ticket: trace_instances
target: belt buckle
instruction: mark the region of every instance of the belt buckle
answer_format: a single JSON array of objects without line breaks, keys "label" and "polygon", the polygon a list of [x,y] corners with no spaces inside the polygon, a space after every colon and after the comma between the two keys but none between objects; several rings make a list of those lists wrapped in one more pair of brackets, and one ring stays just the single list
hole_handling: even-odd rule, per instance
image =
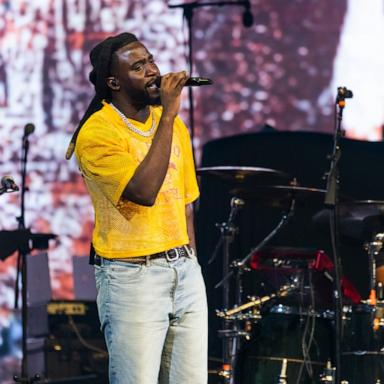
[{"label": "belt buckle", "polygon": [[[177,248],[173,248],[173,249],[166,251],[165,252],[165,256],[167,261],[170,262],[175,261],[179,259],[181,255],[180,254],[180,250]],[[176,252],[175,253],[175,255],[173,256],[168,253],[172,251]]]}]

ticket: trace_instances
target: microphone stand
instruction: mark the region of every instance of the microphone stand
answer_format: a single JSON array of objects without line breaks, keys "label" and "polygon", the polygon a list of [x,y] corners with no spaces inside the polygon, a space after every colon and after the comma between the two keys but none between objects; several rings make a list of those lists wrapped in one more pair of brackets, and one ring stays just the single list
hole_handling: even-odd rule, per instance
[{"label": "microphone stand", "polygon": [[[173,4],[167,6],[171,9],[179,8],[183,9],[183,16],[186,20],[188,29],[188,53],[189,71],[189,75],[192,76],[193,72],[193,13],[194,9],[203,7],[216,6],[243,6],[249,13],[250,4],[249,0],[242,0],[238,1],[225,1],[203,2],[199,2],[195,1],[191,3],[187,3]],[[188,87],[189,111],[189,123],[191,134],[191,140],[193,145],[195,136],[194,113],[194,107],[193,92],[192,87]]]},{"label": "microphone stand", "polygon": [[337,94],[335,106],[335,128],[333,148],[333,154],[329,157],[331,161],[329,170],[326,174],[327,180],[327,185],[325,199],[325,205],[331,207],[330,224],[330,230],[333,256],[334,260],[334,293],[335,315],[335,366],[336,368],[335,379],[336,384],[339,384],[341,379],[341,341],[343,333],[342,330],[342,301],[341,278],[342,271],[341,264],[341,259],[338,250],[338,239],[339,235],[338,228],[338,197],[340,186],[339,163],[341,156],[340,138],[344,135],[341,126],[343,111],[346,104],[344,99],[353,97],[353,93],[344,87],[339,87]]},{"label": "microphone stand", "polygon": [[[27,341],[28,308],[27,297],[27,257],[29,250],[29,243],[21,243],[18,250],[16,283],[15,290],[15,309],[18,309],[19,284],[20,273],[21,275],[22,303],[22,354],[21,377],[14,376],[14,382],[21,383],[34,383],[40,381],[40,375],[36,374],[30,378],[28,376],[28,364]],[[33,131],[35,127],[31,124],[27,124],[25,128],[22,140],[21,174],[21,207],[20,216],[17,217],[19,230],[25,230],[25,194],[27,190],[26,183],[26,175],[29,146],[29,141],[28,137]]]}]

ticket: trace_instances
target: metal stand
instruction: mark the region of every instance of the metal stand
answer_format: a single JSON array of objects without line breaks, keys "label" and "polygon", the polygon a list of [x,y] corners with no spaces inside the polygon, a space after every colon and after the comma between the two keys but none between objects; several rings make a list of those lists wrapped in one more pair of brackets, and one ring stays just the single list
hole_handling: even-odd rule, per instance
[{"label": "metal stand", "polygon": [[[233,270],[229,271],[229,253],[225,246],[225,239],[223,252],[224,256],[223,275],[223,279],[214,287],[217,288],[223,286],[223,291],[226,295],[225,300],[224,312],[227,312],[229,302],[228,298],[229,286],[229,279],[234,273],[233,271],[236,267],[235,286],[235,305],[238,306],[241,304],[242,296],[242,277],[248,262],[255,252],[261,249],[273,239],[276,235],[288,222],[290,218],[294,215],[295,207],[295,200],[292,199],[288,213],[285,213],[275,228],[255,247],[241,260],[234,261],[231,266]],[[233,325],[231,329],[229,322],[226,318],[224,321],[224,329],[218,333],[224,338],[224,348],[223,369],[220,374],[225,378],[225,383],[235,384],[233,374],[236,364],[236,358],[239,347],[239,338],[248,336],[247,332],[241,331],[239,327],[239,320],[232,320]],[[230,219],[233,214],[231,209]],[[241,200],[234,197],[235,200]]]},{"label": "metal stand", "polygon": [[[188,51],[189,71],[189,75],[192,76],[193,72],[193,11],[197,8],[219,6],[241,6],[245,8],[245,12],[243,17],[244,25],[248,27],[252,25],[253,21],[252,15],[250,11],[250,0],[241,0],[239,1],[224,1],[202,2],[183,3],[179,4],[168,5],[168,7],[172,9],[179,8],[183,9],[183,16],[186,20],[188,28]],[[194,115],[194,109],[193,92],[192,87],[188,87],[189,111],[189,124],[191,132],[191,137],[192,143],[195,136]]]},{"label": "metal stand", "polygon": [[288,384],[287,381],[287,377],[286,373],[287,369],[287,359],[284,358],[282,362],[281,372],[280,372],[277,384]]},{"label": "metal stand", "polygon": [[[14,381],[20,383],[34,383],[40,381],[40,375],[36,374],[29,379],[27,370],[28,366],[27,339],[27,326],[28,322],[27,299],[27,256],[30,251],[28,241],[21,243],[18,250],[17,269],[15,292],[15,309],[18,309],[19,285],[19,279],[21,273],[22,305],[22,356],[21,377],[14,376]],[[26,174],[29,144],[28,136],[34,131],[34,124],[27,124],[24,129],[24,133],[22,141],[21,174],[21,209],[20,216],[17,218],[18,222],[18,229],[21,231],[25,230],[25,194],[27,190],[26,183]]]},{"label": "metal stand", "polygon": [[[221,236],[210,259],[209,259],[208,264],[212,263],[218,254],[218,250],[222,247],[223,276],[227,276],[229,272],[230,258],[230,246],[232,243],[237,230],[233,223],[238,211],[244,206],[244,201],[235,197],[231,199],[231,210],[227,221],[216,225],[220,228]],[[218,374],[223,377],[225,383],[231,383],[232,373],[231,367],[232,367],[231,362],[234,348],[233,341],[237,337],[233,334],[237,331],[231,328],[229,320],[223,320],[223,329],[219,331],[219,335],[223,338],[223,360],[222,369]],[[223,308],[228,309],[230,304],[229,299],[230,285],[228,279],[223,283],[222,302]]]},{"label": "metal stand", "polygon": [[372,310],[371,315],[372,313],[372,326],[374,331],[378,331],[381,325],[381,321],[377,313],[378,309],[377,304],[378,298],[381,299],[380,294],[378,294],[379,287],[377,283],[376,276],[376,258],[380,251],[382,250],[384,241],[384,233],[377,233],[373,235],[372,241],[365,244],[365,248],[368,254],[369,262],[369,270],[370,292],[369,297],[367,303],[371,306]]},{"label": "metal stand", "polygon": [[339,87],[337,93],[335,109],[335,128],[333,152],[331,156],[330,170],[327,174],[327,191],[325,197],[325,204],[331,207],[332,213],[330,216],[330,229],[332,247],[334,262],[334,293],[335,315],[335,352],[336,384],[339,384],[341,379],[341,350],[342,328],[342,302],[341,279],[342,270],[341,267],[341,261],[338,250],[338,194],[340,186],[339,169],[339,161],[341,157],[341,153],[340,140],[343,135],[341,127],[342,116],[346,98],[352,98],[353,95],[351,91],[344,87]]}]

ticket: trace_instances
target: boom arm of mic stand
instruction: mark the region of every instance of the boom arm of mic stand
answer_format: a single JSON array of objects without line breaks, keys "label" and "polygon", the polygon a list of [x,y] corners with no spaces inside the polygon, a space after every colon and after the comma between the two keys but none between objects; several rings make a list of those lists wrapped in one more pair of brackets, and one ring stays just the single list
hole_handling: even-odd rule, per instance
[{"label": "boom arm of mic stand", "polygon": [[[264,247],[268,242],[272,240],[281,229],[289,222],[290,218],[294,215],[295,207],[295,200],[293,197],[291,203],[288,213],[284,214],[274,229],[255,247],[240,261],[236,262],[235,266],[239,268],[244,268],[247,263],[254,253],[258,251]],[[217,284],[213,287],[216,289],[222,286],[233,274],[233,270],[232,270]]]}]

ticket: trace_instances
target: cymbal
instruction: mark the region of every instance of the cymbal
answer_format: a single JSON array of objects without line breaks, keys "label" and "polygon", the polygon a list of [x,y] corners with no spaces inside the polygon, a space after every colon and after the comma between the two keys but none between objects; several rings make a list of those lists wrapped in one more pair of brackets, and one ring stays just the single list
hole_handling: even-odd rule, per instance
[{"label": "cymbal", "polygon": [[219,179],[228,182],[237,183],[260,182],[264,180],[270,181],[273,179],[279,179],[290,180],[291,176],[284,172],[278,170],[267,168],[256,167],[242,166],[214,166],[212,167],[202,167],[197,169],[197,175],[202,176],[207,176]]},{"label": "cymbal", "polygon": [[352,216],[364,219],[368,216],[379,215],[384,215],[384,201],[378,200],[354,200],[346,202],[342,202],[339,207],[339,215],[346,216]]},{"label": "cymbal", "polygon": [[[383,231],[384,229],[384,201],[376,200],[360,200],[358,201],[348,201],[339,203],[337,210],[338,214],[340,230],[343,235],[353,239],[362,240],[370,240],[374,232]],[[315,214],[312,220],[319,229],[328,230],[329,226],[329,221],[330,209],[324,209]]]},{"label": "cymbal", "polygon": [[231,195],[237,196],[246,200],[258,200],[273,205],[281,205],[289,202],[293,200],[300,202],[320,203],[324,202],[326,190],[308,187],[305,187],[293,185],[269,185],[265,186],[257,186],[253,188],[236,188],[230,191]]}]

